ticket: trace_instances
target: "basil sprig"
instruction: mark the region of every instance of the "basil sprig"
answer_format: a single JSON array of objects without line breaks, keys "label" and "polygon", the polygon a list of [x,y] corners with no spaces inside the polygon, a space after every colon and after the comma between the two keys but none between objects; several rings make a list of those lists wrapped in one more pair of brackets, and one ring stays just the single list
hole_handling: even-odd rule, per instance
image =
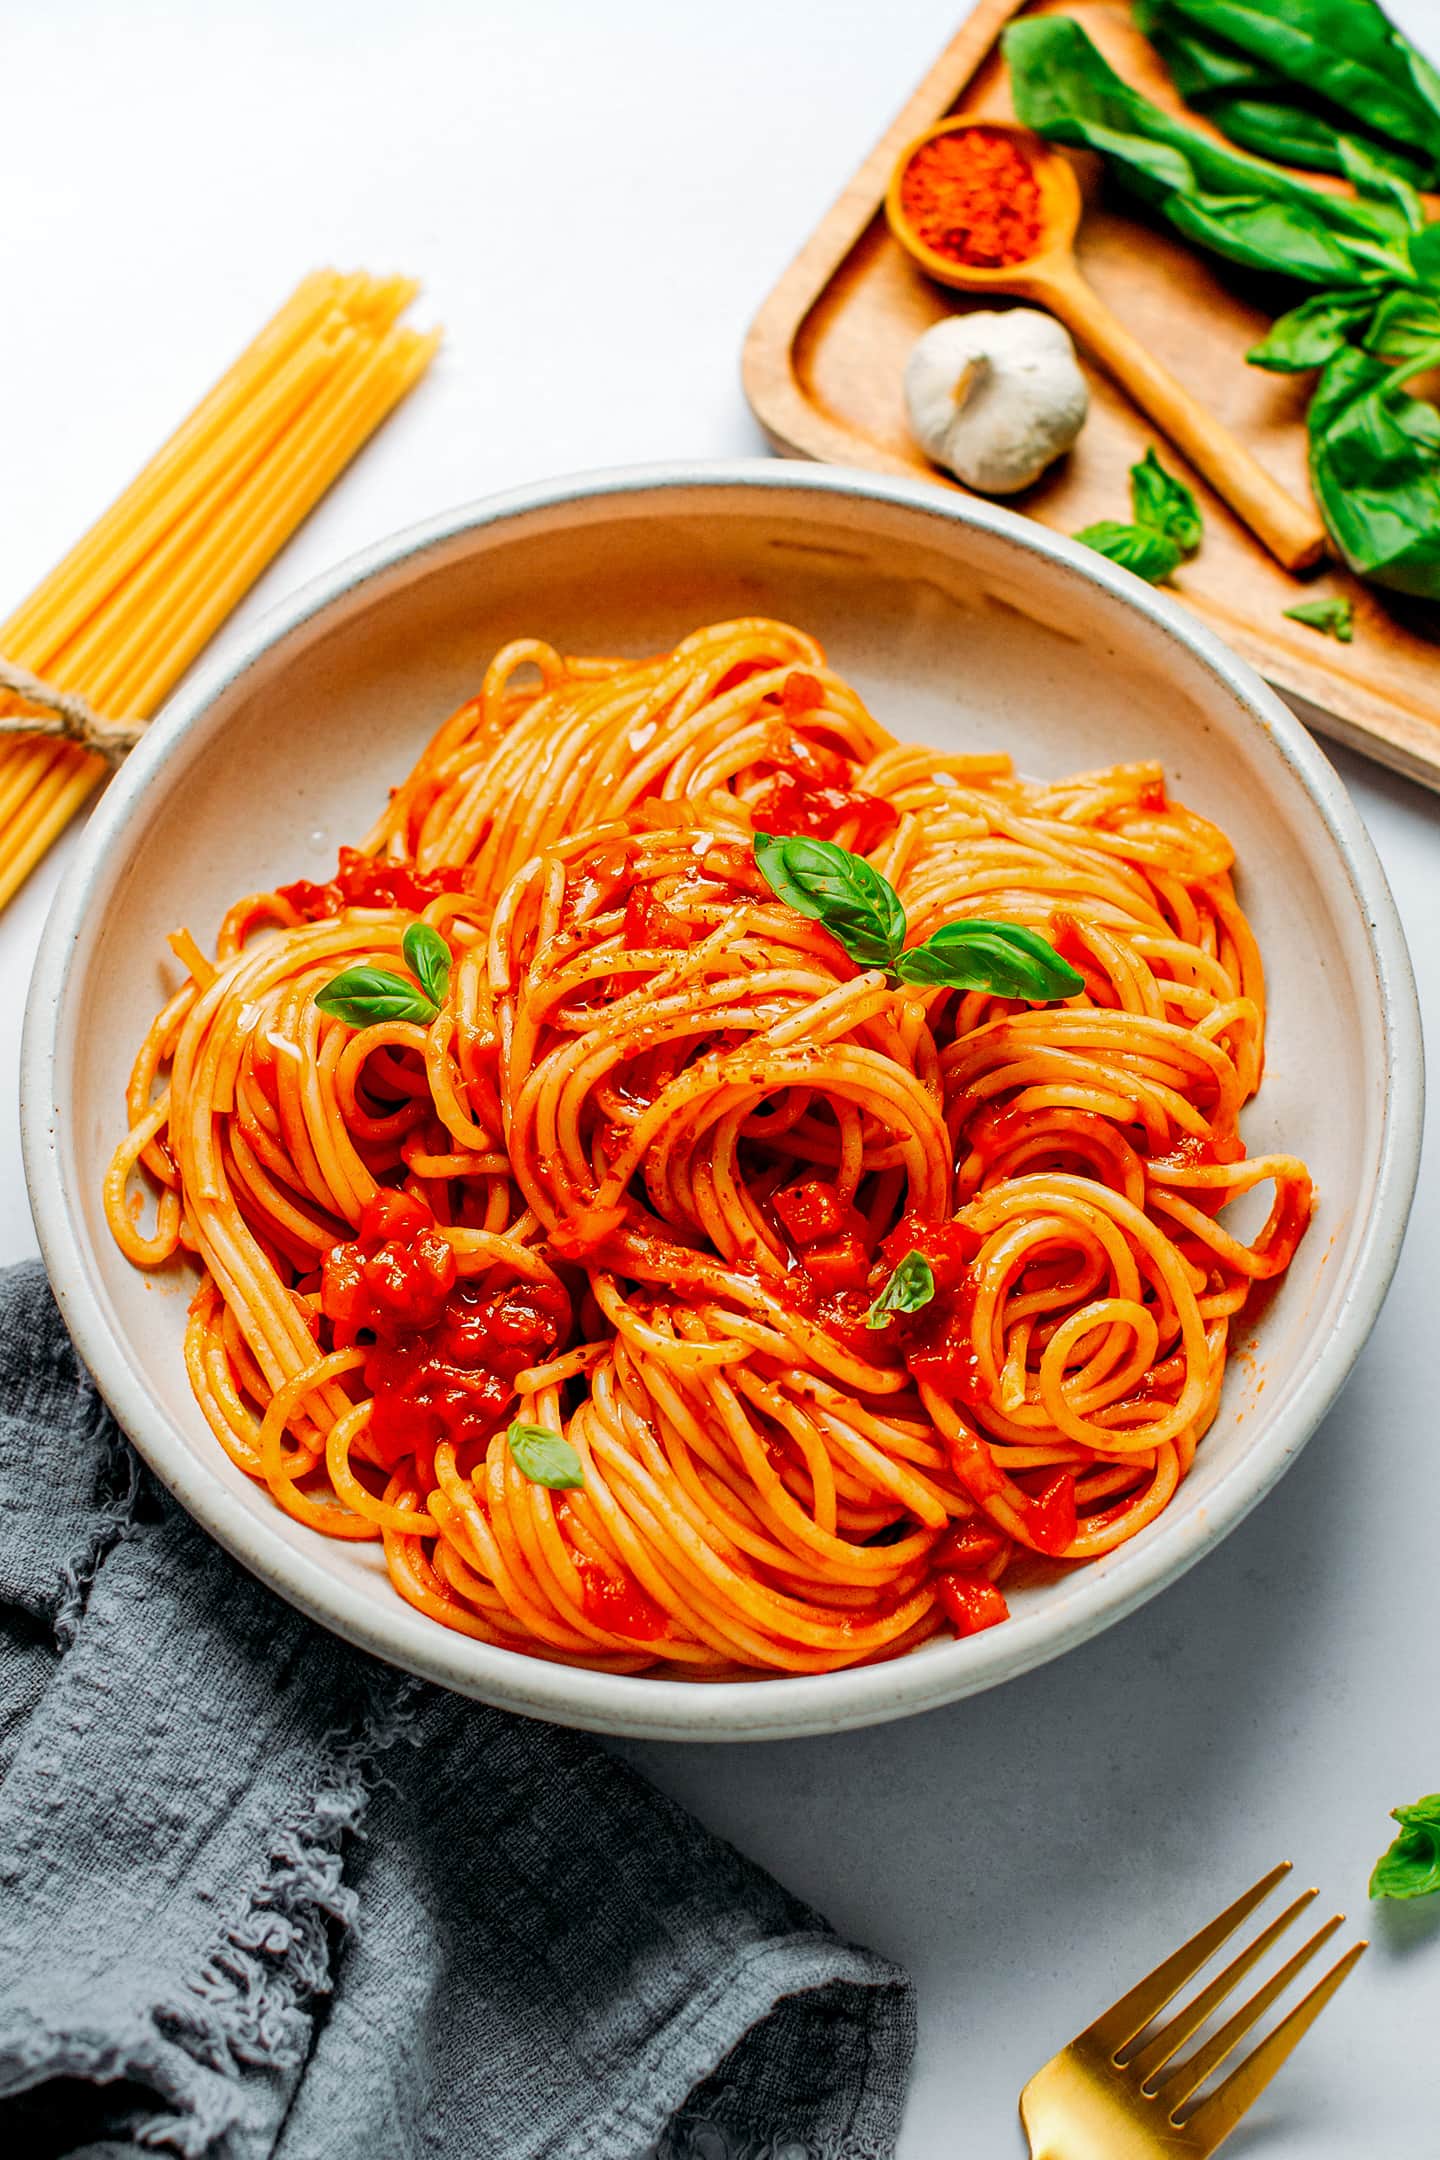
[{"label": "basil sprig", "polygon": [[1374,1867],[1369,1886],[1370,1897],[1405,1900],[1440,1893],[1440,1792],[1420,1798],[1413,1806],[1395,1808],[1391,1815],[1401,1826],[1399,1834]]},{"label": "basil sprig", "polygon": [[905,948],[906,920],[904,907],[892,885],[866,861],[831,842],[799,836],[786,837],[755,833],[753,842],[754,860],[774,893],[799,913],[821,924],[859,967],[885,969],[892,982],[980,991],[1040,1003],[1071,996],[1084,987],[1083,979],[1039,932],[1007,922],[963,920],[944,925],[917,947]]},{"label": "basil sprig", "polygon": [[875,1331],[888,1325],[893,1313],[909,1314],[920,1310],[934,1298],[936,1286],[932,1267],[921,1253],[912,1249],[897,1265],[867,1312],[866,1327]]},{"label": "basil sprig", "polygon": [[327,1014],[357,1029],[398,1020],[428,1026],[437,1016],[448,987],[451,965],[450,949],[438,931],[421,920],[408,927],[402,942],[403,955],[414,979],[372,966],[360,966],[342,972],[316,993],[314,1003]]},{"label": "basil sprig", "polygon": [[1152,444],[1143,459],[1129,469],[1134,522],[1102,521],[1083,528],[1075,537],[1089,547],[1152,583],[1166,581],[1185,558],[1197,552],[1204,526],[1197,500],[1191,488],[1162,467]]},{"label": "basil sprig", "polygon": [[513,1460],[528,1480],[551,1489],[574,1489],[584,1487],[584,1470],[578,1453],[564,1437],[550,1429],[518,1421],[508,1427],[507,1440]]}]

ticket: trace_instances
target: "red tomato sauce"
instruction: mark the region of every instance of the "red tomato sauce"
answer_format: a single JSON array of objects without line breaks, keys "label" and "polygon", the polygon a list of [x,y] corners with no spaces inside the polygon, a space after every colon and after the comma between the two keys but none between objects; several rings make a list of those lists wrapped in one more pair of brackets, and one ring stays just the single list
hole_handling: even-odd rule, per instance
[{"label": "red tomato sauce", "polygon": [[1008,1551],[1009,1541],[1004,1534],[982,1517],[977,1516],[966,1522],[953,1524],[939,1539],[930,1554],[930,1565],[938,1572],[957,1572],[972,1573],[982,1571]]},{"label": "red tomato sauce", "polygon": [[1239,1135],[1184,1134],[1163,1158],[1154,1158],[1155,1162],[1171,1167],[1197,1168],[1227,1165],[1243,1161],[1246,1154],[1245,1144]]},{"label": "red tomato sauce", "polygon": [[844,834],[850,851],[868,855],[885,842],[898,827],[899,814],[888,801],[856,789],[824,783],[789,765],[774,774],[752,806],[752,818],[756,830],[783,837],[801,836],[834,841]]},{"label": "red tomato sauce", "polygon": [[851,1205],[842,1201],[834,1184],[816,1177],[777,1191],[770,1202],[805,1273],[822,1294],[864,1289],[873,1263],[873,1243],[866,1219]]},{"label": "red tomato sauce", "polygon": [[907,1214],[880,1248],[886,1276],[912,1251],[918,1252],[929,1263],[935,1282],[934,1300],[914,1314],[897,1316],[896,1331],[911,1375],[947,1397],[978,1408],[989,1402],[990,1393],[973,1340],[975,1305],[978,1287],[972,1268],[982,1243],[978,1234],[959,1222],[930,1220]]},{"label": "red tomato sauce", "polygon": [[460,866],[420,872],[413,864],[366,855],[350,847],[341,847],[336,875],[324,885],[303,879],[275,888],[278,897],[288,902],[303,919],[313,921],[337,916],[349,907],[396,908],[419,914],[441,893],[466,891],[466,871]]},{"label": "red tomato sauce", "polygon": [[998,1624],[1009,1618],[1008,1606],[1002,1592],[986,1576],[961,1572],[947,1572],[935,1575],[934,1586],[940,1602],[958,1637],[966,1637]]},{"label": "red tomato sauce", "polygon": [[[632,949],[686,949],[703,930],[702,926],[681,913],[668,903],[683,896],[683,883],[666,894],[657,883],[641,883],[632,890],[626,904],[624,927],[625,944]],[[688,881],[697,890],[699,881]]]},{"label": "red tomato sauce", "polygon": [[1050,1557],[1064,1552],[1076,1535],[1077,1519],[1074,1473],[1065,1471],[1049,1472],[1018,1473],[1015,1481],[1027,1495],[1023,1511],[1025,1526],[1037,1550]]},{"label": "red tomato sauce", "polygon": [[[1151,1158],[1159,1166],[1185,1169],[1218,1167],[1243,1161],[1247,1152],[1239,1135],[1183,1134],[1164,1157]],[[1231,1189],[1224,1185],[1210,1186],[1178,1186],[1172,1189],[1189,1204],[1214,1218],[1231,1197]],[[1208,1268],[1212,1261],[1208,1253],[1199,1264]]]},{"label": "red tomato sauce", "polygon": [[[813,1314],[830,1333],[872,1359],[898,1349],[912,1373],[948,1397],[978,1408],[989,1402],[990,1391],[972,1340],[977,1286],[972,1267],[983,1241],[965,1225],[907,1214],[877,1250],[868,1223],[855,1207],[841,1201],[833,1183],[814,1177],[775,1192],[770,1203],[800,1264],[787,1285],[794,1306]],[[935,1280],[935,1297],[915,1314],[893,1313],[882,1330],[866,1326],[868,1308],[897,1265],[913,1250],[928,1260]]]},{"label": "red tomato sauce", "polygon": [[652,1641],[668,1632],[669,1621],[667,1613],[629,1576],[615,1575],[584,1553],[572,1554],[582,1585],[582,1609],[590,1620],[607,1631],[638,1641]]},{"label": "red tomato sauce", "polygon": [[375,1400],[367,1437],[385,1468],[446,1438],[458,1445],[488,1436],[511,1399],[515,1374],[549,1354],[556,1347],[569,1310],[565,1293],[552,1284],[523,1282],[486,1292],[457,1276],[454,1255],[423,1200],[383,1190],[365,1208],[356,1240],[334,1246],[323,1262],[320,1307],[332,1324],[335,1348],[347,1347],[368,1334],[363,1377]]}]

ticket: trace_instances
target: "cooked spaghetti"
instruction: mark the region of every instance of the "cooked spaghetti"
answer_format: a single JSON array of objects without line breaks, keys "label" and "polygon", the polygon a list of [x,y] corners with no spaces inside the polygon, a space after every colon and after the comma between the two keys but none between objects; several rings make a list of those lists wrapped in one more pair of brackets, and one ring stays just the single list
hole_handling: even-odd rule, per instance
[{"label": "cooked spaghetti", "polygon": [[[114,1237],[137,1266],[199,1263],[185,1347],[192,1389],[221,1446],[288,1514],[326,1536],[381,1542],[394,1589],[442,1624],[510,1650],[617,1672],[808,1674],[876,1660],[1005,1619],[1004,1578],[1110,1552],[1166,1509],[1217,1409],[1232,1331],[1255,1286],[1285,1270],[1312,1212],[1311,1180],[1293,1155],[1247,1158],[1237,1122],[1263,1071],[1264,982],[1223,833],[1168,799],[1159,767],[1133,764],[1044,784],[1017,777],[1005,755],[946,755],[894,742],[801,631],[757,619],[704,628],[658,659],[575,659],[528,640],[496,655],[478,696],[447,721],[335,879],[249,894],[228,912],[210,961],[187,930],[170,941],[188,973],[143,1042],[105,1198]],[[776,895],[754,835],[808,835],[864,858],[900,896],[907,946],[955,924],[1017,925],[1077,986],[1058,1002],[898,981]],[[1249,1243],[1223,1225],[1226,1203],[1267,1184],[1274,1202]],[[159,1193],[152,1229],[141,1227],[140,1165]]]}]

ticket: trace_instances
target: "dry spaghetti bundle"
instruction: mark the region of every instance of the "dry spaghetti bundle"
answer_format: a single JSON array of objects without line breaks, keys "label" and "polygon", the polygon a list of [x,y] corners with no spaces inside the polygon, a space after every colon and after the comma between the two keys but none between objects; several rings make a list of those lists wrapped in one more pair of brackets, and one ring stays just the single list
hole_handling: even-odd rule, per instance
[{"label": "dry spaghetti bundle", "polygon": [[[209,961],[184,931],[172,941],[188,973],[141,1048],[106,1200],[114,1235],[137,1265],[193,1255],[203,1271],[186,1341],[192,1386],[220,1444],[294,1516],[325,1534],[381,1542],[398,1593],[445,1625],[525,1653],[618,1671],[819,1673],[1003,1621],[1005,1579],[1113,1550],[1165,1509],[1217,1409],[1232,1328],[1255,1283],[1284,1270],[1311,1214],[1310,1180],[1293,1156],[1246,1157],[1237,1121],[1263,1070],[1264,982],[1218,830],[1167,799],[1157,767],[1122,767],[1047,785],[1018,778],[1003,755],[948,756],[894,743],[800,631],[754,620],[710,627],[651,661],[567,659],[539,642],[507,647],[327,885],[300,882],[238,900]],[[865,959],[850,918],[805,911],[774,867],[774,839],[815,839],[896,914],[895,951]],[[948,980],[943,955],[995,930],[1050,955],[1055,996]],[[1264,1183],[1275,1200],[1248,1244],[1221,1223],[1227,1202]],[[126,1197],[140,1164],[160,1196],[149,1232]]]},{"label": "dry spaghetti bundle", "polygon": [[[426,368],[439,340],[398,325],[418,288],[411,280],[325,271],[310,275],[119,500],[0,630],[0,654],[56,691],[77,693],[97,712],[127,721],[147,719],[323,493]],[[0,736],[0,906],[13,894],[96,785],[106,768],[103,756],[60,733]],[[0,689],[0,716],[47,719],[39,706]]]}]

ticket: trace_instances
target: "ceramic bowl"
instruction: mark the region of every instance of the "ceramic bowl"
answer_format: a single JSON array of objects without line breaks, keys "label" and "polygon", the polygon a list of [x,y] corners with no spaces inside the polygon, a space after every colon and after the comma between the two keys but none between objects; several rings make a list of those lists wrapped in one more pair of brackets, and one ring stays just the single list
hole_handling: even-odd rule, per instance
[{"label": "ceramic bowl", "polygon": [[[316,1620],[369,1651],[451,1688],[539,1717],[615,1734],[723,1741],[830,1732],[921,1711],[999,1683],[1083,1641],[1166,1586],[1227,1534],[1280,1476],[1326,1411],[1370,1330],[1394,1268],[1416,1177],[1423,1071],[1413,982],[1395,911],[1369,839],[1325,757],[1271,691],[1173,602],[1097,556],[1006,511],[919,484],[784,463],[645,469],[548,483],[451,513],[377,547],[296,596],[178,695],[97,808],[46,929],[27,1013],[23,1117],[28,1179],[47,1265],[76,1343],[124,1429],[180,1502],[245,1565]],[[753,612],[803,624],[897,735],[956,749],[1002,746],[1035,776],[1159,756],[1176,795],[1225,827],[1238,846],[1241,891],[1266,959],[1271,999],[1267,1078],[1244,1123],[1250,1148],[1299,1151],[1316,1173],[1320,1213],[1228,1382],[1192,1473],[1163,1518],[1113,1555],[1017,1595],[1010,1623],[967,1641],[933,1643],[901,1661],[831,1675],[707,1684],[571,1670],[470,1641],[413,1612],[390,1588],[375,1548],[327,1541],[294,1524],[223,1457],[190,1397],[180,1352],[188,1282],[136,1274],[110,1245],[100,1206],[101,1173],[123,1125],[123,1087],[135,1045],[177,974],[164,934],[184,923],[206,944],[232,897],[283,879],[323,875],[505,640],[529,631],[571,650],[650,652],[704,622]]]}]

